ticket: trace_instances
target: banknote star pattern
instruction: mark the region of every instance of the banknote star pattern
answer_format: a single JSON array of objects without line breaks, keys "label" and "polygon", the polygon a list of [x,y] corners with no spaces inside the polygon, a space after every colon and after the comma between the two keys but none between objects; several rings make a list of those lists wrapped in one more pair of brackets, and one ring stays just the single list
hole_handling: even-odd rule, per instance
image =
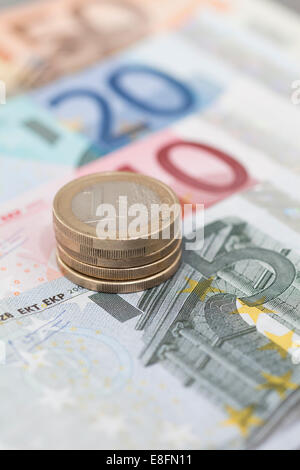
[{"label": "banknote star pattern", "polygon": [[34,353],[24,352],[21,353],[24,362],[20,364],[25,370],[32,374],[34,374],[40,367],[44,367],[52,365],[44,358],[48,351],[39,351]]},{"label": "banknote star pattern", "polygon": [[190,287],[178,292],[178,294],[187,293],[191,293],[195,292],[199,297],[202,302],[204,302],[206,298],[209,293],[221,293],[222,291],[216,288],[212,287],[212,284],[214,280],[214,278],[212,277],[208,279],[204,279],[203,281],[197,281],[187,277],[185,277],[185,278],[188,283]]},{"label": "banknote star pattern", "polygon": [[40,400],[40,404],[50,407],[55,411],[61,411],[66,405],[71,406],[75,404],[75,400],[71,395],[71,391],[67,388],[59,390],[49,388],[45,388],[43,392],[43,396]]},{"label": "banknote star pattern", "polygon": [[107,434],[111,437],[116,437],[119,433],[127,431],[125,419],[123,416],[119,415],[107,414],[101,413],[100,415],[93,424],[94,431],[100,431]]},{"label": "banknote star pattern", "polygon": [[[252,320],[256,324],[260,316],[260,315],[268,313],[276,313],[275,311],[267,309],[262,305],[258,306],[253,306],[253,307],[248,305],[240,299],[236,299],[242,306],[236,310],[231,313],[234,314],[241,314],[241,315],[245,314],[249,315]],[[265,299],[261,299],[262,304]]]},{"label": "banknote star pattern", "polygon": [[265,335],[273,342],[279,346],[284,350],[287,351],[291,348],[296,347],[300,347],[300,345],[296,344],[293,340],[294,332],[292,330],[287,333],[281,336],[276,335],[265,331]]},{"label": "banknote star pattern", "polygon": [[266,379],[266,383],[259,385],[258,388],[260,390],[268,389],[266,390],[275,390],[283,400],[286,396],[286,392],[289,390],[297,390],[299,387],[299,385],[294,383],[291,381],[292,377],[292,370],[281,376],[276,376],[266,373],[262,373],[262,376]]},{"label": "banknote star pattern", "polygon": [[280,346],[272,341],[270,341],[270,342],[258,349],[261,351],[266,351],[273,350],[277,352],[281,357],[282,359],[286,359],[289,353]]},{"label": "banknote star pattern", "polygon": [[195,436],[192,431],[189,425],[179,426],[173,423],[167,421],[163,423],[161,431],[163,441],[167,443],[175,448],[183,448],[195,441]]},{"label": "banknote star pattern", "polygon": [[222,423],[223,426],[236,426],[239,430],[243,437],[247,437],[250,431],[253,426],[261,426],[264,424],[263,420],[254,415],[255,411],[255,405],[252,405],[240,410],[235,409],[229,406],[226,406],[226,410],[230,418]]},{"label": "banknote star pattern", "polygon": [[80,132],[84,130],[84,125],[81,120],[80,118],[73,118],[75,119],[65,120],[61,120],[61,125],[72,131]]}]

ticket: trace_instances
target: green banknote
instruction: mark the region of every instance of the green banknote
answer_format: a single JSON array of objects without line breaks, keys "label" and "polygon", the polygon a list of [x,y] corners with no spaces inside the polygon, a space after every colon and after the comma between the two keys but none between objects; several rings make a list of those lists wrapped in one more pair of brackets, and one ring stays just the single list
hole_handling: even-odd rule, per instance
[{"label": "green banknote", "polygon": [[[300,398],[300,311],[300,255],[298,249],[299,234],[262,208],[258,208],[244,196],[236,196],[208,211],[202,248],[196,251],[185,251],[181,268],[171,280],[159,287],[140,294],[114,295],[90,292],[60,278],[17,296],[4,299],[0,302],[3,388],[0,393],[3,409],[1,429],[2,446],[29,448],[162,448],[179,449],[256,447],[267,440],[270,433],[276,428],[281,445],[291,446],[286,428],[277,426],[296,406]],[[17,423],[11,418],[18,415]]]}]

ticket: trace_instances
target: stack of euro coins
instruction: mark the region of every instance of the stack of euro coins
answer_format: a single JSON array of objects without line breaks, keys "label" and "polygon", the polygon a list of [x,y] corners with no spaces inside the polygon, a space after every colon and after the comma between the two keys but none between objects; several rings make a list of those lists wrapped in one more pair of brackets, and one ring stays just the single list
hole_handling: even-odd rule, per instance
[{"label": "stack of euro coins", "polygon": [[124,172],[111,172],[88,175],[72,181],[59,190],[53,203],[53,219],[57,245],[57,261],[62,274],[75,284],[94,291],[110,293],[132,293],[152,288],[166,281],[175,274],[181,264],[182,252],[181,208],[177,197],[171,188],[156,179],[147,176]]}]

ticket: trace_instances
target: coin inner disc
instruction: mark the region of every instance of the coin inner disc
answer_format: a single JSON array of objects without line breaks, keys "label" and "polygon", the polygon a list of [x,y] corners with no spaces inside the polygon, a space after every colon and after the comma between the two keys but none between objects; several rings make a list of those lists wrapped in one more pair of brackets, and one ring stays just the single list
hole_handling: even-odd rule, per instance
[{"label": "coin inner disc", "polygon": [[96,228],[101,221],[109,224],[114,219],[119,236],[127,236],[129,225],[139,218],[139,228],[140,234],[147,234],[151,221],[151,209],[155,204],[159,206],[162,202],[159,194],[153,191],[150,187],[136,182],[122,181],[103,181],[90,186],[75,195],[72,200],[72,212],[80,221],[92,227]]}]

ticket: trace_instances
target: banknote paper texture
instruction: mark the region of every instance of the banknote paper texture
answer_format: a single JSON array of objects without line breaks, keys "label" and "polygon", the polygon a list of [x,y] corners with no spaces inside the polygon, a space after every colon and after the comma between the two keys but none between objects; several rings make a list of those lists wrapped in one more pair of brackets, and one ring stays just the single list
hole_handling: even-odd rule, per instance
[{"label": "banknote paper texture", "polygon": [[289,91],[292,84],[299,75],[300,70],[294,55],[284,48],[280,48],[283,41],[275,40],[274,38],[253,29],[253,25],[241,23],[234,20],[229,14],[225,19],[223,14],[212,11],[203,10],[198,13],[193,21],[189,24],[182,31],[183,36],[188,39],[201,50],[210,51],[213,56],[217,57],[222,61],[229,63],[240,73],[243,73],[281,94],[284,99],[289,100],[290,96]]},{"label": "banknote paper texture", "polygon": [[258,209],[270,214],[287,226],[299,233],[300,233],[300,201],[294,197],[288,195],[288,194],[271,183],[266,182],[256,186],[250,190],[243,193],[242,197],[255,205]]},{"label": "banknote paper texture", "polygon": [[276,3],[269,0],[228,0],[226,14],[229,13],[230,20],[235,22],[235,24],[243,27],[246,32],[254,33],[258,38],[262,39],[271,45],[276,45],[279,55],[282,51],[292,58],[299,58],[299,29],[300,21],[299,16],[295,15],[292,11],[284,7],[283,4]]},{"label": "banknote paper texture", "polygon": [[[233,86],[228,88],[219,100],[216,101],[215,105],[206,110],[204,117],[207,121],[213,124],[217,127],[229,133],[237,139],[246,143],[253,149],[256,149],[265,154],[270,156],[274,161],[292,170],[296,173],[299,173],[300,167],[298,155],[300,147],[299,133],[297,132],[300,122],[299,108],[283,100],[271,91],[253,82],[246,79],[242,79]],[[285,131],[282,133],[283,117],[284,115]],[[240,107],[241,99],[245,105]]]}]

